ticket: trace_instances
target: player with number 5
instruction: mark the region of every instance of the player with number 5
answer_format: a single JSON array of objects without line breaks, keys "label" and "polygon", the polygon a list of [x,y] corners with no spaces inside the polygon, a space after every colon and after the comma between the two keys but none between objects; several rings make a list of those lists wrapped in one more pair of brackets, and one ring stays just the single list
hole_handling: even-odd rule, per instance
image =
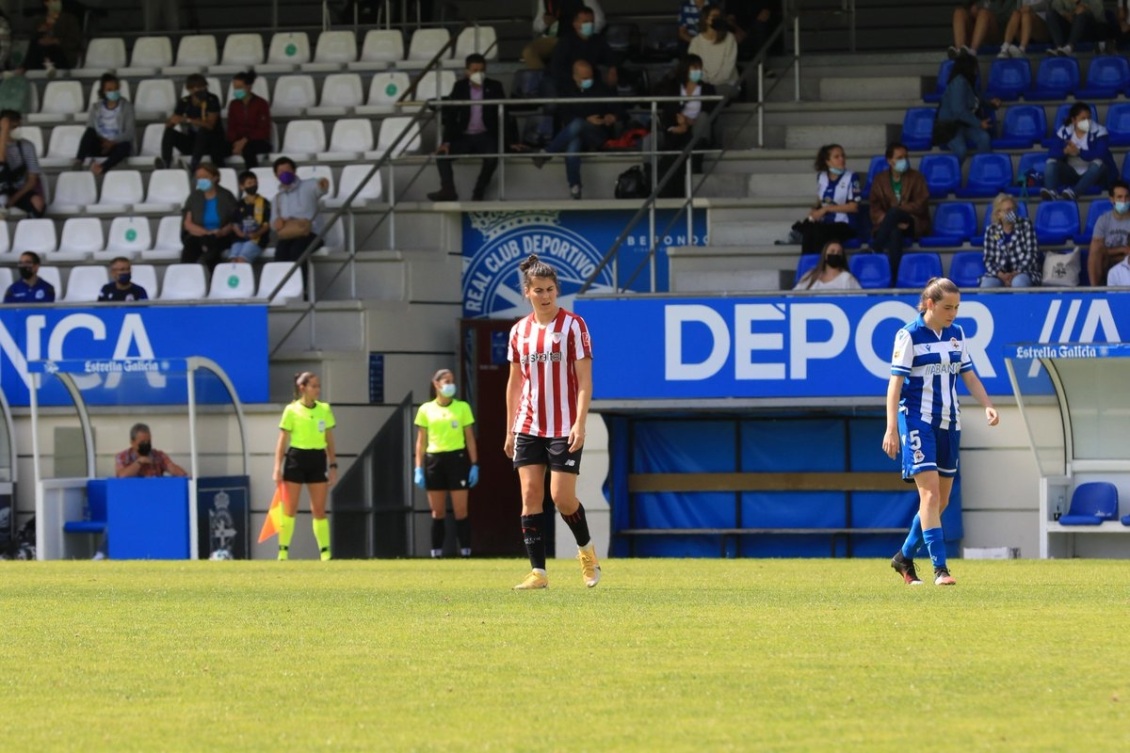
[{"label": "player with number 5", "polygon": [[919,492],[920,506],[903,547],[892,559],[891,566],[910,585],[921,584],[913,560],[916,550],[925,543],[934,568],[935,585],[955,585],[947,567],[941,515],[948,504],[958,466],[960,431],[959,407],[956,389],[959,374],[971,395],[983,406],[988,424],[995,427],[1000,417],[975,372],[962,328],[954,323],[960,303],[960,290],[947,278],[932,278],[923,289],[918,307],[919,316],[899,330],[896,335],[886,400],[886,430],[882,447],[888,457],[897,458],[901,446],[903,479],[914,479]]}]

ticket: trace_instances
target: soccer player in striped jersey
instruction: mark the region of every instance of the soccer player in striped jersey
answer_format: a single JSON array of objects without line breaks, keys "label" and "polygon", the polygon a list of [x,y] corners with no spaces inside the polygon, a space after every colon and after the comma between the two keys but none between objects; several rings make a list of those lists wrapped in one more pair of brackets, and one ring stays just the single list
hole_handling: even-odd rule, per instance
[{"label": "soccer player in striped jersey", "polygon": [[901,448],[904,479],[914,479],[919,492],[920,506],[903,547],[893,558],[891,564],[908,585],[920,584],[912,556],[924,542],[933,563],[935,585],[955,585],[948,570],[940,515],[947,505],[957,471],[960,433],[959,407],[956,389],[959,374],[971,395],[983,406],[988,424],[995,427],[1000,418],[974,369],[962,328],[954,323],[960,303],[960,291],[953,282],[945,278],[932,278],[923,290],[918,307],[919,316],[899,330],[896,335],[886,402],[887,427],[882,446],[888,456],[895,459]]},{"label": "soccer player in striped jersey", "polygon": [[524,295],[531,301],[533,312],[515,324],[510,333],[508,353],[510,368],[507,389],[507,435],[503,449],[518,471],[522,496],[521,527],[532,570],[514,589],[523,590],[547,588],[546,551],[542,530],[545,472],[549,468],[551,498],[575,536],[584,584],[591,589],[600,581],[601,572],[583,508],[575,493],[585,435],[585,426],[592,393],[591,341],[584,319],[558,306],[558,281],[555,269],[532,254],[520,266]]}]

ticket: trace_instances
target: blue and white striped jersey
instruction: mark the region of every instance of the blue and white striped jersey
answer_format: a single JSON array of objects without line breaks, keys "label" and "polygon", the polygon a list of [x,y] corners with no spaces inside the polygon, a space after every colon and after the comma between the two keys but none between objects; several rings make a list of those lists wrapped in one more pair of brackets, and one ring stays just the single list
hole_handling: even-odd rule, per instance
[{"label": "blue and white striped jersey", "polygon": [[906,412],[908,419],[921,421],[939,429],[960,430],[959,408],[956,390],[959,374],[973,369],[962,328],[955,324],[943,329],[940,335],[928,328],[921,313],[917,319],[901,328],[896,335],[891,367],[892,375],[905,377],[901,392],[900,409]]}]

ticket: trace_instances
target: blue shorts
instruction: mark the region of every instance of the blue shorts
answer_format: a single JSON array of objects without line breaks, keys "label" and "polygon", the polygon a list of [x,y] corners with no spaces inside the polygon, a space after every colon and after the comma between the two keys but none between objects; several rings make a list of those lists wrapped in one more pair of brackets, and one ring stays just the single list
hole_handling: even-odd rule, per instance
[{"label": "blue shorts", "polygon": [[902,478],[907,479],[925,471],[937,471],[941,477],[953,478],[957,475],[960,435],[960,431],[939,429],[917,419],[908,417],[905,413],[900,411],[898,418],[899,429],[902,451]]}]

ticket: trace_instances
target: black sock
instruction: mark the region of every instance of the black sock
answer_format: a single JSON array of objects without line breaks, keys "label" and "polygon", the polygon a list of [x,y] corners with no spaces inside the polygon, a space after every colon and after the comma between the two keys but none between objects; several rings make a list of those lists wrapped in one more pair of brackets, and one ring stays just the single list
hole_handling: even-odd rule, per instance
[{"label": "black sock", "polygon": [[546,552],[540,525],[540,515],[521,516],[521,525],[524,542],[532,568],[546,570]]},{"label": "black sock", "polygon": [[471,547],[471,526],[469,517],[461,519],[456,519],[456,530],[459,547],[464,550],[469,550]]},{"label": "black sock", "polygon": [[562,519],[567,523],[574,535],[578,546],[583,547],[587,546],[590,542],[591,538],[583,505],[579,503],[577,509],[572,515],[562,515]]},{"label": "black sock", "polygon": [[442,551],[444,547],[445,536],[446,532],[445,522],[445,518],[432,518],[431,531],[431,546],[432,550],[437,550]]}]

